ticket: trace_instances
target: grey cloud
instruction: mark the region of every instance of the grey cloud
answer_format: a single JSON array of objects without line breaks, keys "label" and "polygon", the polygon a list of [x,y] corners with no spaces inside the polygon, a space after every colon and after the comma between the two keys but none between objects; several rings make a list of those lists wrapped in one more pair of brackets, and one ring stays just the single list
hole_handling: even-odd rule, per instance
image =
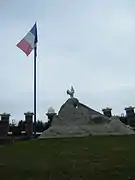
[{"label": "grey cloud", "polygon": [[120,114],[123,110],[125,106],[134,105],[134,77],[135,57],[134,53],[135,43],[135,2],[128,0],[114,0],[110,1],[106,0],[101,1],[77,0],[71,0],[67,1],[59,0],[36,1],[34,4],[32,0],[26,1],[20,1],[15,0],[11,1],[3,1],[0,12],[1,28],[0,30],[1,36],[0,83],[1,83],[0,98],[0,111],[9,111],[18,119],[23,117],[24,111],[33,109],[33,53],[30,57],[26,57],[20,50],[16,48],[16,44],[27,32],[31,27],[36,19],[38,23],[39,44],[38,42],[38,75],[37,79],[38,89],[37,93],[38,97],[37,101],[38,113],[42,119],[45,119],[44,115],[48,107],[53,106],[57,111],[61,104],[67,99],[66,90],[70,85],[74,85],[76,90],[76,96],[83,102],[99,110],[106,106],[111,106],[114,113]]}]

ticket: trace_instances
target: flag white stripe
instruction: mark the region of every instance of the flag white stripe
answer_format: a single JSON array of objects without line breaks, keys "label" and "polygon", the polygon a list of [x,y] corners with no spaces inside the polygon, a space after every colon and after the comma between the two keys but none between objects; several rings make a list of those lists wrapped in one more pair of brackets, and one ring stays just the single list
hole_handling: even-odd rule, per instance
[{"label": "flag white stripe", "polygon": [[26,36],[25,35],[24,40],[28,42],[31,46],[33,48],[34,48],[35,42],[35,36],[30,32],[28,32]]}]

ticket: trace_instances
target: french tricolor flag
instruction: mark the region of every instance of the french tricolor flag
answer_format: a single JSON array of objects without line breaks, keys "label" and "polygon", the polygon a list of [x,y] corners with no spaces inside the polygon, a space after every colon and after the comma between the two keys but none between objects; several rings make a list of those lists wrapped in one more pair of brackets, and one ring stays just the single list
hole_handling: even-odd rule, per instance
[{"label": "french tricolor flag", "polygon": [[17,44],[18,49],[19,48],[28,56],[35,47],[38,41],[37,34],[37,27],[36,23],[35,23],[31,30],[27,33],[25,37]]}]

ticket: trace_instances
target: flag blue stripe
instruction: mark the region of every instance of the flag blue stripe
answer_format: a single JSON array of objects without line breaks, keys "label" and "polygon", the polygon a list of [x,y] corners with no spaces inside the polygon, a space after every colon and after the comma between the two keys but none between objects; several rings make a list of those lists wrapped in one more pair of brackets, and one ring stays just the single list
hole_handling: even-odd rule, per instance
[{"label": "flag blue stripe", "polygon": [[37,34],[37,27],[36,22],[30,31],[35,37],[35,45],[38,41]]}]

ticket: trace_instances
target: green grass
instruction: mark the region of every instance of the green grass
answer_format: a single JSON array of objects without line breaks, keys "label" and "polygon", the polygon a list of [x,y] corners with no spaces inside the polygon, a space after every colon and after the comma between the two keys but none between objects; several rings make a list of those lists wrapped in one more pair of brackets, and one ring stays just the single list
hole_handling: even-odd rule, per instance
[{"label": "green grass", "polygon": [[135,136],[119,136],[115,137],[94,137],[80,138],[58,139],[34,140],[16,143],[13,145],[0,146],[0,176],[2,180],[27,180],[68,180],[70,179],[77,180],[81,179],[86,180],[126,180],[129,175],[135,178]]}]

